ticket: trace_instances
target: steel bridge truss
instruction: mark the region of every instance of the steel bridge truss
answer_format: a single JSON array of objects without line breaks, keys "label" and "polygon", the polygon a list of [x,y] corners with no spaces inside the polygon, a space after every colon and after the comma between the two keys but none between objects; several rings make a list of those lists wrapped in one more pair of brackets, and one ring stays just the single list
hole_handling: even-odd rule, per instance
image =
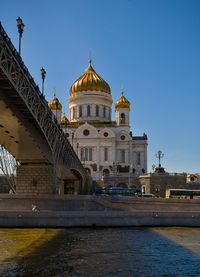
[{"label": "steel bridge truss", "polygon": [[30,74],[27,68],[24,64],[20,56],[0,23],[0,69],[12,85],[18,95],[22,99],[24,104],[36,122],[46,139],[46,141],[49,146],[50,147],[53,159],[53,164],[57,167],[61,165],[68,169],[73,169],[78,172],[82,177],[84,183],[87,177],[87,174],[78,157],[74,151],[71,145],[68,141],[60,125],[57,121],[51,110],[49,109],[48,104],[43,95],[40,91],[38,86],[35,83],[33,78]]}]

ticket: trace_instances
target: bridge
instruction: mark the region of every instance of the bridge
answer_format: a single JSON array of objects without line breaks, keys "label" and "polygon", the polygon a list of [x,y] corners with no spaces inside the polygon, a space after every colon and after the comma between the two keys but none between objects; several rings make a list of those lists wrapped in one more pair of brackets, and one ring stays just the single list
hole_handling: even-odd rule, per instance
[{"label": "bridge", "polygon": [[65,186],[72,185],[76,193],[85,193],[87,190],[87,186],[89,179],[85,170],[64,133],[50,109],[48,108],[48,104],[28,70],[4,29],[0,22],[0,144],[4,146],[15,158],[19,164],[17,168],[16,185],[16,192],[30,194],[63,194]]}]

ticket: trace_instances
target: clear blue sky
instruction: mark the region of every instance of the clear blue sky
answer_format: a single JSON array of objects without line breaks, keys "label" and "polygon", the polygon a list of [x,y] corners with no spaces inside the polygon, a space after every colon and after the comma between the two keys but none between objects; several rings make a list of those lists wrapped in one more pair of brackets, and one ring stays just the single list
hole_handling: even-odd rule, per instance
[{"label": "clear blue sky", "polygon": [[162,163],[168,172],[200,172],[200,29],[200,0],[69,0],[47,1],[43,0],[27,1],[1,0],[0,7],[0,19],[16,47],[18,47],[18,35],[16,27],[16,19],[19,15],[25,23],[22,45],[22,56],[37,84],[41,85],[40,68],[45,67],[47,74],[45,84],[45,92],[47,100],[51,100],[53,93],[53,88],[56,87],[57,95],[64,107],[65,112],[68,108],[67,103],[69,87],[83,72],[87,66],[89,55],[91,53],[94,68],[109,84],[112,90],[113,101],[116,101],[123,85],[126,97],[131,101],[131,122],[133,135],[141,135],[146,132],[149,138],[148,157],[149,172],[152,165],[157,163],[155,153],[161,149],[165,155]]}]

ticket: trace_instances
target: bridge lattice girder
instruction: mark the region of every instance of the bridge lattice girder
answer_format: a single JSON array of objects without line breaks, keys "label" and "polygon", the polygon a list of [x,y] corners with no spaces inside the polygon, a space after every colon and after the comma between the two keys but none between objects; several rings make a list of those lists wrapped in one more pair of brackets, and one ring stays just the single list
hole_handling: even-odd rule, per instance
[{"label": "bridge lattice girder", "polygon": [[[38,134],[42,134],[45,138],[48,145],[51,151],[52,157],[47,161],[51,164],[54,164],[58,171],[63,167],[64,169],[72,169],[78,172],[82,177],[84,182],[86,181],[87,175],[85,170],[80,161],[66,137],[60,125],[51,111],[48,106],[48,104],[38,87],[35,83],[27,68],[24,64],[20,56],[0,23],[0,63],[1,83],[4,83],[4,89],[14,88],[15,93],[15,97],[20,99],[20,103],[26,116],[33,120],[33,124],[37,127]],[[5,96],[9,98],[9,95]]]}]

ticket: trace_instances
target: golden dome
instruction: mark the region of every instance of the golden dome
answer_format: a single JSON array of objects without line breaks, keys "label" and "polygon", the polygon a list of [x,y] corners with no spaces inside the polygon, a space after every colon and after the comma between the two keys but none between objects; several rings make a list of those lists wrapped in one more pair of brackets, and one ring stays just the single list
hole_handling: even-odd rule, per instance
[{"label": "golden dome", "polygon": [[64,112],[61,117],[61,125],[62,125],[66,126],[69,122]]},{"label": "golden dome", "polygon": [[49,108],[52,110],[60,110],[61,112],[62,108],[62,105],[59,101],[57,97],[56,99],[56,95],[54,93],[54,97],[48,104]]},{"label": "golden dome", "polygon": [[116,101],[115,106],[116,110],[118,108],[130,108],[130,103],[123,94],[123,91],[122,94],[120,98]]},{"label": "golden dome", "polygon": [[95,71],[91,65],[91,60],[89,61],[89,65],[88,67],[82,76],[74,82],[70,89],[70,95],[71,95],[76,92],[85,91],[99,91],[104,92],[110,94],[111,92],[111,90],[107,82],[100,77]]}]

